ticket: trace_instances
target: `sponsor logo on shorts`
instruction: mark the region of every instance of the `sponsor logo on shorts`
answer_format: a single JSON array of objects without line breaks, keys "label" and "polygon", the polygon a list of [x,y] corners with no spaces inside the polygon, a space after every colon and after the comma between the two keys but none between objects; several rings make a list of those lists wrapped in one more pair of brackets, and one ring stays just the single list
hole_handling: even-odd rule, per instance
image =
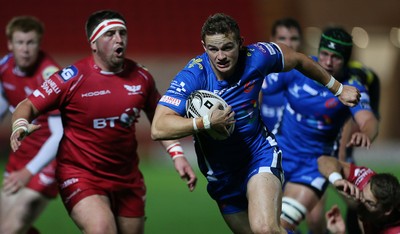
[{"label": "sponsor logo on shorts", "polygon": [[72,178],[70,179],[69,179],[63,182],[61,186],[61,189],[63,189],[69,186],[78,182],[79,182],[79,179],[77,178]]}]

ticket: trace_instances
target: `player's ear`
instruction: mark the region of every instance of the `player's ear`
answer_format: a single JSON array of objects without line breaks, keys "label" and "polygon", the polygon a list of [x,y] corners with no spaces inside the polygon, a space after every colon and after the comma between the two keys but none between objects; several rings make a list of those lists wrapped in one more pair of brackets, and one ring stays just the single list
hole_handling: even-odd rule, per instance
[{"label": "player's ear", "polygon": [[9,40],[7,40],[7,46],[9,51],[12,51],[13,47],[12,42],[9,38]]},{"label": "player's ear", "polygon": [[97,50],[97,46],[96,42],[90,42],[90,45],[92,52],[96,52]]},{"label": "player's ear", "polygon": [[201,42],[204,50],[206,51],[206,45],[204,41],[202,39]]},{"label": "player's ear", "polygon": [[244,42],[244,37],[240,37],[239,42],[239,47],[242,47]]}]

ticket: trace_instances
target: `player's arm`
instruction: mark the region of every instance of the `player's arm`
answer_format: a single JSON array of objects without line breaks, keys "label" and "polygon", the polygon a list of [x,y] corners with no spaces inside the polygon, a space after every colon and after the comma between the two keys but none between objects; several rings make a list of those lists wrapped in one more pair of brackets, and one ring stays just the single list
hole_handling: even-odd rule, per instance
[{"label": "player's arm", "polygon": [[185,180],[190,191],[194,190],[197,182],[197,178],[190,164],[187,159],[184,155],[183,149],[181,146],[179,141],[175,140],[166,140],[164,141],[160,141],[170,156],[173,161],[176,170],[180,176],[182,180]]},{"label": "player's arm", "polygon": [[350,171],[350,164],[339,160],[336,157],[323,155],[318,158],[318,168],[321,174],[326,178],[328,178],[329,182],[342,194],[347,197],[352,197],[356,199],[360,199],[360,192],[358,188],[353,184],[344,178],[348,178]]},{"label": "player's arm", "polygon": [[29,124],[31,121],[38,116],[39,112],[28,98],[19,103],[13,113],[12,118],[12,133],[10,139],[10,143],[11,147],[14,152],[18,149],[21,144],[22,139],[26,136],[40,128],[40,125]]},{"label": "player's arm", "polygon": [[223,110],[219,109],[217,105],[216,105],[210,110],[209,114],[203,117],[193,118],[186,118],[179,115],[178,113],[167,107],[162,105],[158,105],[155,113],[151,128],[151,135],[153,140],[165,140],[178,139],[190,135],[194,134],[199,131],[208,130],[206,129],[212,128],[222,133],[230,134],[225,127],[234,123],[233,117],[235,114],[229,106]]},{"label": "player's arm", "polygon": [[354,87],[346,85],[343,85],[334,78],[322,67],[316,62],[307,56],[301,53],[295,51],[291,49],[285,45],[281,43],[277,43],[281,49],[284,57],[284,72],[295,68],[306,76],[326,86],[331,92],[337,96],[342,103],[348,106],[355,106],[359,102],[360,98],[360,94],[358,89]]},{"label": "player's arm", "polygon": [[40,171],[52,161],[56,156],[57,151],[60,140],[63,134],[63,131],[61,118],[58,114],[57,116],[48,116],[48,124],[51,135],[41,147],[37,154],[33,158],[25,167],[19,170],[11,172],[5,179],[3,184],[5,192],[9,194],[15,193],[29,182],[33,175],[37,174]]},{"label": "player's arm", "polygon": [[361,110],[356,113],[354,117],[355,121],[359,127],[359,131],[352,134],[350,141],[348,142],[346,146],[348,147],[352,146],[363,147],[369,148],[374,139],[377,137],[379,129],[379,122],[375,116],[372,111],[366,110]]}]

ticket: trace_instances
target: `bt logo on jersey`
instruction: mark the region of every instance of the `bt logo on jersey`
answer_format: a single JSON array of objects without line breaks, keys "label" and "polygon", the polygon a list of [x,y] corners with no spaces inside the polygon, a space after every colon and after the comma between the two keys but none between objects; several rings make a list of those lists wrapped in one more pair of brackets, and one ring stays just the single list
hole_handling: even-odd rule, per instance
[{"label": "bt logo on jersey", "polygon": [[140,116],[140,111],[138,108],[132,107],[134,108],[128,108],[124,110],[126,111],[119,116],[103,118],[94,119],[93,121],[93,125],[94,129],[102,129],[107,127],[114,128],[116,125],[117,120],[121,126],[125,128],[127,128],[131,127],[134,123]]},{"label": "bt logo on jersey", "polygon": [[119,118],[117,115],[116,117],[112,117],[104,118],[94,119],[93,122],[93,127],[96,129],[102,129],[108,126],[111,126],[109,127],[114,128],[115,126],[115,121],[119,119]]}]

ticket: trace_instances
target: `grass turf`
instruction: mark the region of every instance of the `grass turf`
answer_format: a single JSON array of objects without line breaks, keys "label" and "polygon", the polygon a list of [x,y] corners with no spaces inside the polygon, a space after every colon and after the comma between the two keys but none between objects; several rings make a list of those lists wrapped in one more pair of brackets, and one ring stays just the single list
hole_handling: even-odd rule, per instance
[{"label": "grass turf", "polygon": [[[214,201],[210,199],[206,191],[206,182],[198,170],[197,173],[199,180],[196,188],[194,192],[189,192],[184,182],[180,180],[171,163],[169,165],[146,162],[142,162],[141,167],[147,186],[146,222],[145,233],[150,234],[154,234],[165,233],[184,234],[188,233],[195,234],[213,233],[218,234],[231,233],[225,224]],[[43,233],[41,234],[72,234],[80,232],[69,217],[64,208],[59,198],[50,203],[50,204],[34,225]],[[328,192],[327,209],[334,204],[338,204],[344,212],[343,202],[335,191],[329,187]],[[386,166],[372,165],[377,172],[391,172],[400,178],[400,172],[397,166],[390,167]],[[301,233],[307,233],[306,225],[303,222],[300,227]],[[4,157],[0,157],[0,165],[3,170],[5,161]]]}]

